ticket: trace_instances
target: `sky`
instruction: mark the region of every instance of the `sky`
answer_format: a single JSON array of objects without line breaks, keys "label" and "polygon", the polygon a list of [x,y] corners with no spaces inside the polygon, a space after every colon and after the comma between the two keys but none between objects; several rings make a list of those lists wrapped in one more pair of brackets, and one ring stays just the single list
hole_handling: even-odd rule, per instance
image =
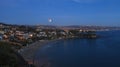
[{"label": "sky", "polygon": [[89,25],[106,26],[120,26],[120,0],[0,0],[0,22],[4,22],[10,24],[25,24],[34,25],[38,24],[47,25]]}]

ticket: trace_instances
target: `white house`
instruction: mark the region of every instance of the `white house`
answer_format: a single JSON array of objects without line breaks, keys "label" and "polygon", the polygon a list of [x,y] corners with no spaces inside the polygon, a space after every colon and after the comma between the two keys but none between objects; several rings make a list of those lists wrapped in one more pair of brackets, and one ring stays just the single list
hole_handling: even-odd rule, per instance
[{"label": "white house", "polygon": [[0,36],[0,40],[3,40],[3,36],[1,34]]},{"label": "white house", "polygon": [[39,32],[39,34],[37,34],[37,37],[47,37],[47,36],[46,32]]},{"label": "white house", "polygon": [[4,31],[0,31],[0,34],[4,34],[5,32]]}]

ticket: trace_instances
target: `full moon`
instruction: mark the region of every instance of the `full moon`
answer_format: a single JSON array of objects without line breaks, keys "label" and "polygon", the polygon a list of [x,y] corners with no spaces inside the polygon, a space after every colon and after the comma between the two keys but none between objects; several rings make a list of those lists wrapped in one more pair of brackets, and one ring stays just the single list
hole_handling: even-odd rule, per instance
[{"label": "full moon", "polygon": [[48,19],[48,22],[52,22],[52,19]]}]

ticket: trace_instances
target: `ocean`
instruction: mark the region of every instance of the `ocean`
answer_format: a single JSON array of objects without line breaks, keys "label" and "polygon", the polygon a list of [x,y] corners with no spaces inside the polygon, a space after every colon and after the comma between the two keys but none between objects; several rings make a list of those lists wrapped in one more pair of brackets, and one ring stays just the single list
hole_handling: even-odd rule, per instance
[{"label": "ocean", "polygon": [[61,40],[57,42],[53,43],[48,43],[50,44],[45,45],[41,48],[39,49],[34,58],[35,62],[33,63],[37,65],[35,66],[41,67],[39,66],[44,67],[120,67],[120,31],[100,31],[102,32],[97,32],[97,35],[100,35],[100,37],[95,39],[79,39],[81,38],[71,39]]}]

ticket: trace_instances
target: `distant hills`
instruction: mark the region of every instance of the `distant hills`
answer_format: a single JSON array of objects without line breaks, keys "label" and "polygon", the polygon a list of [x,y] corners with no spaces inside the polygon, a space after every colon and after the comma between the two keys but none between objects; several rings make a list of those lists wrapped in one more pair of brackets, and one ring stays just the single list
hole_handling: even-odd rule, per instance
[{"label": "distant hills", "polygon": [[120,30],[120,27],[118,27],[112,26],[114,27],[110,26],[87,26],[89,25],[85,26],[76,25],[64,26],[60,26],[46,25],[22,25],[12,24],[8,24],[1,22],[0,21],[0,25],[7,26],[15,26],[13,27],[19,26],[17,27],[22,26],[27,26],[35,28],[38,27],[36,28],[47,29],[79,29],[92,30],[104,31],[105,29],[105,31],[110,30]]}]

